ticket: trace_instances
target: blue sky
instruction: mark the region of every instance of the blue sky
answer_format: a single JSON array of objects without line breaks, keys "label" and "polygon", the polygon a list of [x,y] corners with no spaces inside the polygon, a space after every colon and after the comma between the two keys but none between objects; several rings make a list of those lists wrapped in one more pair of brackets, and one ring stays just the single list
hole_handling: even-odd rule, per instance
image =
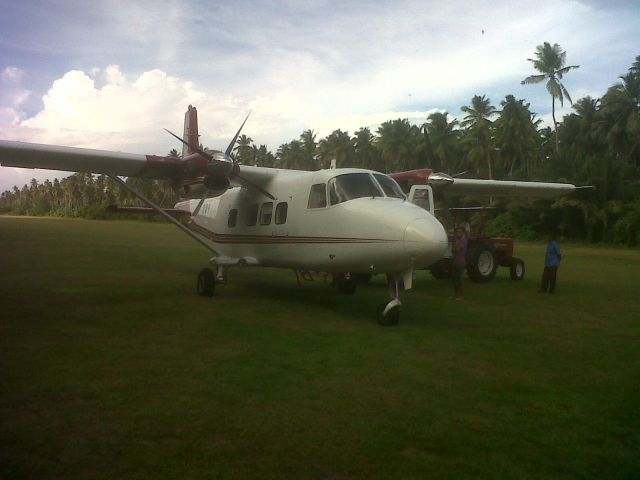
[{"label": "blue sky", "polygon": [[[565,85],[575,100],[587,94],[598,98],[626,71],[640,51],[640,5],[637,1],[561,0],[517,1],[328,1],[108,1],[0,1],[0,139],[162,154],[178,146],[161,128],[181,131],[184,110],[190,102],[198,108],[202,141],[207,147],[225,147],[247,110],[254,112],[244,130],[258,144],[266,144],[272,150],[310,128],[321,138],[339,127],[352,133],[361,126],[376,127],[382,121],[405,117],[421,125],[432,110],[446,110],[456,117],[474,94],[486,94],[497,108],[507,93],[526,100],[544,121],[550,116],[550,99],[543,85],[520,86],[520,80],[533,72],[528,60],[541,42],[559,43],[567,52],[567,62],[581,67],[565,76]],[[44,178],[50,174],[4,168],[0,170],[0,190],[27,183],[31,177]]]}]

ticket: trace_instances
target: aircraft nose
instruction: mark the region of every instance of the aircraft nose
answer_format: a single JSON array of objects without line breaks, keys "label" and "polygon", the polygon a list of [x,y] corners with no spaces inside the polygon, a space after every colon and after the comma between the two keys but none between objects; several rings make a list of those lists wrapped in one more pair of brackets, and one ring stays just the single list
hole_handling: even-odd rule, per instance
[{"label": "aircraft nose", "polygon": [[428,217],[413,220],[407,225],[404,235],[404,242],[406,251],[414,260],[415,266],[419,268],[428,266],[444,256],[446,252],[448,241],[447,235],[441,223],[435,217]]}]

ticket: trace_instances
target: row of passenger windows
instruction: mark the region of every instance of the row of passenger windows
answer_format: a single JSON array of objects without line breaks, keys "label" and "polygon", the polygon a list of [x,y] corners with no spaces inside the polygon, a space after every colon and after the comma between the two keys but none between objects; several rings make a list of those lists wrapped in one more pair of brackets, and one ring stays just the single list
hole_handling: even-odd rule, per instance
[{"label": "row of passenger windows", "polygon": [[350,173],[337,176],[329,180],[328,184],[321,183],[312,185],[310,192],[308,203],[308,208],[323,208],[327,206],[327,188],[328,186],[329,200],[331,205],[335,205],[352,199],[364,197],[380,197],[384,196],[403,199],[405,198],[404,194],[396,182],[391,178],[382,174],[356,173]]},{"label": "row of passenger windows", "polygon": [[[265,202],[260,206],[257,204],[253,204],[248,207],[245,213],[245,224],[248,226],[255,226],[258,222],[258,216],[260,221],[260,225],[270,225],[272,220],[274,206],[273,202]],[[286,223],[287,217],[288,206],[287,202],[279,202],[275,209],[275,224],[279,225]],[[232,209],[229,211],[228,222],[228,227],[232,228],[237,225],[238,217],[238,209]]]}]

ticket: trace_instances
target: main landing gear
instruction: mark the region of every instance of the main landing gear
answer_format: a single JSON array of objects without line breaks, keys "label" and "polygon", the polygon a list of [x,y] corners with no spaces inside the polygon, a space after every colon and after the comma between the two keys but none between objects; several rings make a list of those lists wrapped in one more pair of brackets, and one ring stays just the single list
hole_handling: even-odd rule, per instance
[{"label": "main landing gear", "polygon": [[355,293],[357,281],[355,276],[348,272],[346,273],[338,273],[334,275],[334,280],[338,293],[342,294],[351,295]]},{"label": "main landing gear", "polygon": [[197,289],[198,295],[207,297],[211,297],[214,295],[215,287],[215,277],[213,271],[209,268],[204,268],[199,271],[197,282]]},{"label": "main landing gear", "polygon": [[[401,303],[399,299],[399,292],[403,284],[400,276],[387,274],[388,288],[390,299],[388,302],[380,305],[377,310],[377,323],[383,326],[394,326],[399,323]],[[216,275],[211,268],[202,268],[199,273],[197,279],[197,294],[204,297],[214,297],[216,283],[226,283],[226,270],[224,266],[219,266]],[[339,273],[334,276],[335,285],[339,293],[350,295],[355,293],[357,281],[362,279],[357,276],[349,273]],[[367,276],[365,280],[369,280],[371,276]]]},{"label": "main landing gear", "polygon": [[382,304],[378,307],[377,314],[377,323],[383,326],[394,326],[398,324],[400,317],[400,309],[401,303],[399,299],[400,282],[399,278],[391,274],[387,274],[387,277],[389,292],[391,299],[388,303]]}]

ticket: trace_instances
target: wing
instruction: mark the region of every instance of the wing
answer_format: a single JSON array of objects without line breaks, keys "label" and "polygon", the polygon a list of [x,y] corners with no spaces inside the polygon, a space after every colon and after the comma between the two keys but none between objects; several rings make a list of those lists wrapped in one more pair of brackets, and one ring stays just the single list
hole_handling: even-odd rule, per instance
[{"label": "wing", "polygon": [[509,181],[493,180],[469,179],[461,179],[455,178],[451,184],[443,184],[434,188],[451,195],[477,195],[496,196],[500,195],[533,197],[542,198],[552,198],[558,196],[565,195],[573,192],[576,188],[573,184],[540,182]]},{"label": "wing", "polygon": [[79,172],[113,174],[111,175],[157,178],[176,178],[181,172],[181,159],[174,157],[167,157],[126,153],[82,148],[69,147],[0,140],[0,165],[9,167],[32,168]]},{"label": "wing", "polygon": [[572,184],[560,183],[493,180],[455,178],[443,173],[434,173],[429,169],[414,170],[389,174],[407,191],[412,184],[429,184],[434,190],[451,195],[477,195],[496,196],[500,195],[521,196],[544,198],[551,198],[571,193],[577,188]]}]

